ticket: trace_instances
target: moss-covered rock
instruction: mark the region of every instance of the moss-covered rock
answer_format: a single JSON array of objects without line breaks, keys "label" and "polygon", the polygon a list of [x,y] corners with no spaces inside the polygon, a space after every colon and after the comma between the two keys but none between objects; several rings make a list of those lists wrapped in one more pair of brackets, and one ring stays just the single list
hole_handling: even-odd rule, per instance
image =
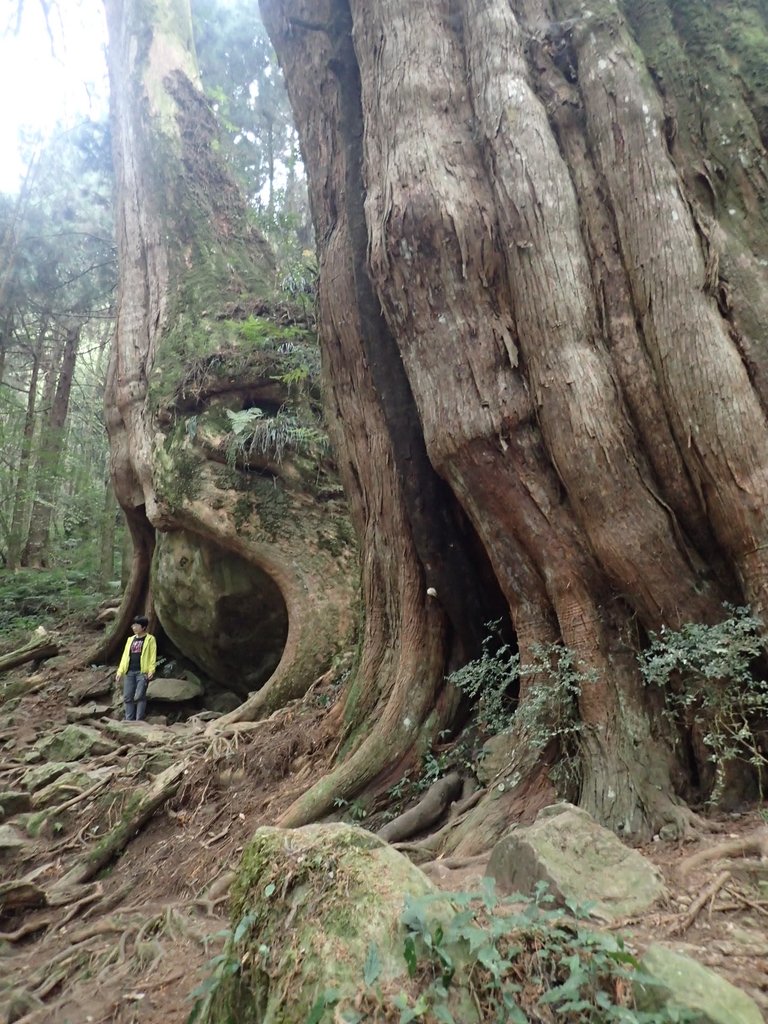
[{"label": "moss-covered rock", "polygon": [[756,1004],[745,994],[714,972],[686,956],[661,945],[652,945],[641,960],[641,968],[653,983],[635,983],[635,990],[638,1007],[643,1010],[653,1011],[668,1007],[683,1011],[689,1024],[762,1024],[763,1017]]},{"label": "moss-covered rock", "polygon": [[365,967],[375,958],[377,983],[383,986],[407,975],[403,953],[405,933],[400,920],[406,895],[422,896],[435,890],[424,874],[394,849],[363,829],[344,824],[310,826],[292,831],[260,827],[245,850],[232,892],[233,937],[240,942],[229,951],[241,966],[231,974],[225,971],[208,1008],[208,1022],[215,1024],[234,1019],[243,1024],[292,1024],[308,1020],[314,1007],[353,1000],[364,984]]},{"label": "moss-covered rock", "polygon": [[515,829],[494,847],[487,871],[503,893],[518,891],[525,895],[532,894],[537,883],[546,882],[555,896],[580,904],[591,904],[593,914],[607,920],[642,912],[664,893],[663,881],[656,867],[638,852],[625,846],[614,834],[594,821],[587,812],[566,803],[542,809],[534,825]]},{"label": "moss-covered rock", "polygon": [[60,776],[71,769],[71,765],[64,762],[46,762],[35,766],[24,773],[21,780],[21,785],[32,794],[48,785]]},{"label": "moss-covered rock", "polygon": [[54,806],[64,802],[78,793],[82,792],[94,785],[99,776],[79,771],[71,771],[61,775],[51,783],[40,789],[35,793],[32,802],[33,810],[40,810]]},{"label": "moss-covered rock", "polygon": [[[231,690],[238,689],[242,698],[257,688],[269,677],[280,660],[286,641],[288,626],[285,604],[275,581],[254,565],[184,531],[159,537],[153,568],[153,587],[156,606],[165,632],[176,646],[208,675]],[[149,697],[155,696],[152,686],[162,685],[160,680],[150,685]]]},{"label": "moss-covered rock", "polygon": [[37,742],[34,747],[48,760],[60,762],[69,762],[79,760],[85,756],[103,754],[112,752],[115,748],[114,744],[105,738],[99,730],[90,727],[71,724],[56,733]]}]

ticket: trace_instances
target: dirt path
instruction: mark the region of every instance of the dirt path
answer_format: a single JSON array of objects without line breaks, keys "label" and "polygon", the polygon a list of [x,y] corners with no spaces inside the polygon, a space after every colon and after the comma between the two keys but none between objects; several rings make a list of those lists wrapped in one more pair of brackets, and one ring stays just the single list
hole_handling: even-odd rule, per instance
[{"label": "dirt path", "polygon": [[[85,776],[62,790],[45,822],[31,819],[41,808],[7,814],[0,827],[10,826],[19,847],[0,849],[0,885],[11,886],[0,915],[0,1020],[35,1024],[184,1024],[191,1010],[190,992],[210,974],[209,961],[221,947],[226,921],[226,876],[256,826],[273,822],[301,790],[325,770],[336,742],[327,717],[329,694],[317,694],[233,738],[206,739],[203,723],[192,721],[170,727],[138,727],[129,741],[111,731],[106,717],[87,721],[114,749],[86,754],[70,767]],[[728,839],[751,834],[763,821],[756,812],[718,820],[724,834],[705,837],[685,846],[658,841],[641,851],[660,867],[667,881],[668,899],[643,918],[624,922],[622,931],[637,950],[660,940],[714,968],[743,989],[768,1013],[768,862],[746,857],[722,863],[712,859],[684,877],[679,870],[685,856]],[[36,692],[0,705],[0,791],[21,791],[36,761],[35,744],[62,732],[76,693],[87,703],[99,680],[95,670],[65,675],[58,668],[35,675],[18,674]],[[62,884],[118,826],[137,798],[176,766],[182,773],[172,795],[125,842],[123,851],[87,880],[59,891]],[[455,868],[435,863],[428,870],[434,882],[448,891],[471,888],[484,872],[483,860]],[[692,917],[692,904],[710,889],[712,894]],[[31,797],[40,803],[40,788]]]}]

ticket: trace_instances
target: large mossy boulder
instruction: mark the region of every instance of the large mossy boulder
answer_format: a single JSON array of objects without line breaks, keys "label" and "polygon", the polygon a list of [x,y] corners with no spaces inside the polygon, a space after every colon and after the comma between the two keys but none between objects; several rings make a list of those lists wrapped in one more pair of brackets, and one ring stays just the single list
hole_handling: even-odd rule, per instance
[{"label": "large mossy boulder", "polygon": [[538,882],[545,882],[554,896],[571,904],[590,905],[593,916],[608,920],[639,913],[654,903],[664,892],[663,880],[655,866],[638,852],[625,846],[613,833],[601,826],[586,812],[572,805],[563,803],[543,809],[532,826],[515,828],[495,846],[486,873],[494,879],[500,892],[532,894]]},{"label": "large mossy boulder", "polygon": [[684,955],[661,945],[652,945],[641,960],[641,969],[650,981],[634,984],[638,1009],[651,1012],[667,1008],[682,1011],[687,1024],[762,1024],[763,1016],[756,1004],[745,994],[713,971]]},{"label": "large mossy boulder", "polygon": [[232,974],[224,973],[207,1013],[209,1024],[235,1020],[244,1024],[271,1024],[307,1021],[331,991],[338,1006],[351,1004],[364,985],[373,958],[378,984],[385,986],[397,979],[407,979],[404,945],[406,936],[401,920],[406,896],[424,896],[436,891],[424,874],[393,848],[366,830],[344,824],[325,824],[290,830],[261,827],[245,850],[232,891],[232,936],[241,943],[228,954],[244,967]]},{"label": "large mossy boulder", "polygon": [[[285,603],[274,580],[256,566],[185,530],[159,536],[153,564],[153,591],[158,614],[164,630],[175,646],[212,679],[245,697],[249,691],[258,689],[271,675],[281,658],[287,638],[288,621]],[[150,686],[149,696],[156,699],[157,693]]]}]

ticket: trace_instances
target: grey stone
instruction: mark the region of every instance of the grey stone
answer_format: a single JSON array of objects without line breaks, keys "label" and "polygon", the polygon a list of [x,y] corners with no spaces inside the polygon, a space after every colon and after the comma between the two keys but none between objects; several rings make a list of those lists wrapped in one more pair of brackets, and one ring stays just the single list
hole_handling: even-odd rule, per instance
[{"label": "grey stone", "polygon": [[30,792],[33,793],[51,783],[52,781],[71,769],[71,764],[60,762],[48,762],[36,766],[25,773],[21,780],[22,786]]},{"label": "grey stone", "polygon": [[657,943],[648,949],[641,961],[641,970],[652,979],[654,984],[635,982],[635,994],[639,1010],[655,1011],[667,1007],[692,1011],[691,1024],[763,1024],[763,1016],[754,1001],[715,972],[686,956]]},{"label": "grey stone", "polygon": [[196,680],[173,678],[155,678],[149,683],[147,695],[150,700],[169,702],[182,702],[196,699],[202,696],[203,692],[202,684]]},{"label": "grey stone", "polygon": [[256,566],[184,530],[158,534],[153,561],[153,597],[164,631],[173,644],[206,676],[227,688],[244,692],[260,688],[273,672],[281,658],[287,637],[288,618],[284,600],[274,579]]},{"label": "grey stone", "polygon": [[44,809],[62,803],[88,788],[94,784],[95,779],[86,773],[74,771],[68,771],[35,793],[32,802],[35,810]]},{"label": "grey stone", "polygon": [[113,752],[116,746],[105,738],[101,732],[93,727],[70,724],[63,729],[44,739],[37,742],[35,746],[43,756],[50,760],[63,761],[75,761],[89,755],[97,755]]},{"label": "grey stone", "polygon": [[538,822],[547,820],[558,816],[564,813],[568,813],[577,817],[586,822],[594,823],[594,820],[589,813],[575,805],[566,801],[563,801],[546,806],[538,812],[536,820]]},{"label": "grey stone", "polygon": [[28,840],[24,835],[11,825],[4,824],[0,826],[0,851],[12,852],[21,848],[28,844]]},{"label": "grey stone", "polygon": [[[350,1006],[360,990],[360,980],[375,950],[377,983],[385,991],[399,991],[407,981],[403,949],[406,931],[401,921],[405,897],[437,897],[437,891],[423,872],[382,840],[361,828],[338,824],[309,825],[292,831],[289,844],[282,829],[260,827],[245,849],[235,882],[241,909],[254,912],[260,922],[258,938],[254,932],[253,945],[269,941],[272,970],[264,972],[253,987],[249,977],[231,975],[231,1005],[238,1006],[238,1020],[307,1022],[320,993],[333,988],[342,1006]],[[307,914],[295,887],[285,900],[278,894],[271,898],[277,884],[296,870],[300,864],[303,875],[302,889],[313,891],[321,885],[325,894]],[[473,1000],[460,986],[451,985],[453,1018],[463,1024],[476,1024],[478,1017]],[[432,931],[451,913],[448,899],[430,902],[429,917]],[[281,982],[290,971],[290,986]],[[291,927],[285,928],[286,915],[290,915]],[[448,945],[449,956],[456,951]]]},{"label": "grey stone", "polygon": [[14,790],[0,792],[0,818],[4,817],[7,818],[15,814],[25,812],[30,809],[31,804],[30,795],[26,792]]},{"label": "grey stone", "polygon": [[167,742],[169,738],[169,732],[167,727],[151,724],[145,721],[121,722],[110,721],[104,723],[104,729],[122,744],[142,745],[147,743],[154,744]]},{"label": "grey stone", "polygon": [[213,692],[206,696],[205,704],[207,710],[213,711],[218,713],[225,714],[238,708],[242,702],[242,698],[230,691],[222,690]]},{"label": "grey stone", "polygon": [[114,681],[114,675],[110,671],[106,676],[102,670],[97,674],[91,675],[72,687],[70,691],[70,698],[76,701],[81,701],[91,698],[98,697],[111,692]]},{"label": "grey stone", "polygon": [[593,916],[607,920],[638,913],[653,904],[664,892],[663,880],[657,869],[639,853],[623,845],[613,833],[599,825],[584,811],[569,805],[560,805],[542,811],[533,825],[517,828],[499,841],[492,853],[486,874],[495,879],[500,892],[531,894],[540,881],[548,883],[551,893],[559,900],[581,905],[590,904]]},{"label": "grey stone", "polygon": [[108,704],[89,703],[81,707],[71,707],[66,710],[66,718],[68,723],[76,723],[91,718],[102,718],[111,712],[112,706]]}]

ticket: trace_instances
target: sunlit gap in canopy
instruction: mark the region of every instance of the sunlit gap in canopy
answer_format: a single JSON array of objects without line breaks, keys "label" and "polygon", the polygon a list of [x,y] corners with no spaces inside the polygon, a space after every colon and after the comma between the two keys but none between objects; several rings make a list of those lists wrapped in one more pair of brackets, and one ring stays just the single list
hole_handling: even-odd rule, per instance
[{"label": "sunlit gap in canopy", "polygon": [[37,148],[58,132],[65,131],[84,119],[102,120],[108,108],[108,88],[105,52],[106,28],[103,0],[68,0],[51,4],[47,21],[40,0],[25,0],[17,20],[17,4],[5,1],[0,18],[0,94],[7,98],[0,106],[0,192],[13,193],[18,190]]}]

